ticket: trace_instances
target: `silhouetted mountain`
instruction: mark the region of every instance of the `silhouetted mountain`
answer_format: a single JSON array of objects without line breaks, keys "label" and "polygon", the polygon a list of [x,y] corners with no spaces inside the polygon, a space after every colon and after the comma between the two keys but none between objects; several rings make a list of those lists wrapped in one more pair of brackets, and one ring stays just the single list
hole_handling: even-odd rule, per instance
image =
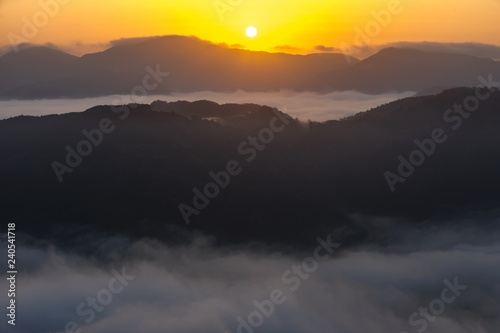
[{"label": "silhouetted mountain", "polygon": [[[318,234],[318,230],[344,230],[348,236],[355,227],[350,225],[346,216],[353,213],[422,218],[456,213],[466,209],[498,206],[500,198],[500,149],[500,92],[496,91],[465,119],[446,111],[475,93],[472,88],[457,88],[435,95],[403,99],[339,121],[303,124],[268,107],[253,105],[218,105],[209,101],[168,103],[154,102],[155,112],[150,105],[133,105],[117,107],[98,106],[81,113],[36,117],[18,117],[0,121],[0,176],[3,208],[0,212],[1,220],[16,222],[19,230],[41,237],[55,237],[62,240],[93,232],[123,233],[133,236],[147,236],[168,239],[181,239],[186,231],[200,231],[217,236],[219,240],[233,242],[253,240],[296,243]],[[230,160],[236,160],[242,168],[207,206],[191,216],[187,226],[179,209],[181,202],[193,208],[194,187],[203,192],[206,184],[214,181],[210,173],[225,170]],[[103,135],[102,143],[69,172],[63,174],[61,184],[53,169],[53,161],[66,164],[67,148],[87,152],[82,140],[89,140],[81,131],[97,129],[105,117],[116,127],[112,133]],[[386,171],[399,176],[400,155],[405,161],[426,158],[403,182],[397,182],[393,193],[386,179]],[[258,139],[259,148],[251,152],[251,138],[269,126],[281,127],[285,129],[270,136],[269,132],[260,135],[267,144]],[[436,129],[443,129],[439,137],[448,136],[444,143],[428,143]],[[131,115],[120,120],[128,109]],[[420,140],[424,148],[419,148],[415,139]],[[74,155],[69,161],[78,162]],[[99,134],[92,139],[99,141]]]},{"label": "silhouetted mountain", "polygon": [[22,49],[19,53],[12,52],[8,53],[0,58],[0,73],[2,73],[0,80],[0,91],[3,91],[2,95],[4,94],[8,95],[8,91],[20,86],[24,87],[28,85],[35,84],[48,78],[62,78],[68,70],[71,70],[76,64],[78,57],[73,56],[60,51],[45,47],[30,47]]},{"label": "silhouetted mountain", "polygon": [[492,74],[500,77],[500,63],[493,60],[457,54],[450,54],[391,48],[382,51],[362,61],[340,54],[327,53],[304,55],[258,52],[225,47],[191,37],[177,36],[165,36],[130,44],[118,45],[102,52],[75,57],[53,50],[35,47],[24,49],[18,53],[9,53],[0,58],[0,99],[19,98],[24,99],[69,97],[73,98],[132,93],[132,89],[143,84],[144,77],[148,74],[147,67],[169,73],[168,77],[149,94],[167,94],[171,92],[215,91],[228,92],[239,90],[252,91],[274,91],[284,89],[321,92],[354,90],[362,92],[377,93],[400,91],[419,91],[437,86],[448,87],[477,85],[477,76]]},{"label": "silhouetted mountain", "polygon": [[[60,68],[57,62],[52,66],[46,65],[44,74],[36,76],[37,81],[34,85],[32,79],[24,84],[10,84],[12,77],[25,77],[24,68],[18,68],[0,79],[0,86],[6,85],[12,89],[0,90],[0,98],[84,97],[117,94],[129,94],[135,86],[142,85],[147,66],[156,69],[158,64],[162,71],[170,73],[168,79],[155,89],[153,93],[168,93],[173,90],[185,92],[206,90],[215,91],[235,91],[239,89],[250,91],[265,91],[296,88],[298,81],[314,77],[327,69],[335,70],[349,66],[344,55],[336,54],[293,55],[281,53],[256,52],[229,48],[217,45],[191,37],[175,36],[168,36],[148,40],[135,44],[118,45],[99,53],[84,55],[75,62],[71,68]],[[13,53],[0,58],[0,72],[9,67],[13,60],[29,63],[34,61],[31,56],[16,60],[26,51],[22,51],[18,54]],[[42,55],[42,58],[52,59],[51,55]],[[352,63],[357,63],[356,59],[352,58]],[[37,49],[31,48],[31,54]]]},{"label": "silhouetted mountain", "polygon": [[313,86],[317,89],[334,90],[354,90],[369,93],[382,93],[390,91],[419,91],[437,86],[448,87],[475,86],[479,84],[477,77],[492,74],[496,77],[500,77],[500,63],[489,59],[465,55],[430,52],[409,49],[387,48],[349,68],[336,71],[330,71],[309,82],[304,87]]}]

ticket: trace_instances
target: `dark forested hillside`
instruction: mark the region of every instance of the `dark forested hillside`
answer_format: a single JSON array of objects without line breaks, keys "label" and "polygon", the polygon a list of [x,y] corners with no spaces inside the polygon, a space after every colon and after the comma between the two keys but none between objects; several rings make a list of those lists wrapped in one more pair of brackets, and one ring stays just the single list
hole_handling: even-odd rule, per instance
[{"label": "dark forested hillside", "polygon": [[[342,120],[323,123],[302,123],[268,107],[255,105],[220,105],[208,101],[167,103],[158,101],[152,105],[98,106],[81,113],[36,117],[18,117],[0,121],[0,174],[2,203],[1,220],[17,221],[19,230],[38,236],[69,240],[85,231],[155,237],[172,240],[182,240],[187,231],[198,231],[217,236],[220,241],[236,242],[249,240],[293,242],[315,235],[318,229],[349,228],[349,214],[356,213],[386,216],[402,216],[409,219],[456,213],[465,208],[495,206],[500,198],[500,152],[494,143],[500,140],[500,93],[496,91],[479,103],[477,110],[469,112],[467,104],[459,110],[455,105],[470,102],[477,91],[470,88],[457,88],[432,96],[424,96],[400,100]],[[206,183],[218,183],[218,191],[209,187],[204,199],[196,196],[195,188],[204,193]]]}]

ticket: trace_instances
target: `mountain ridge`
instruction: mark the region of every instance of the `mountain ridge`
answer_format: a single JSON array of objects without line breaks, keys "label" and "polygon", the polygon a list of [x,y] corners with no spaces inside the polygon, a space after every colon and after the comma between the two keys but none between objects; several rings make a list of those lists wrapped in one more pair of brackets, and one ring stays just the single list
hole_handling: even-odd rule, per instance
[{"label": "mountain ridge", "polygon": [[[476,84],[477,76],[492,74],[500,77],[500,63],[493,60],[457,54],[422,51],[410,49],[389,48],[361,61],[345,55],[333,53],[320,53],[304,55],[295,55],[252,51],[225,47],[192,37],[178,36],[165,36],[129,44],[117,45],[101,52],[88,54],[81,57],[68,56],[67,61],[60,61],[61,52],[48,54],[45,50],[43,60],[31,55],[37,50],[28,48],[18,54],[11,53],[0,57],[0,72],[5,74],[0,79],[0,99],[72,98],[91,97],[119,94],[129,94],[134,87],[141,83],[146,72],[144,68],[159,66],[161,70],[170,73],[169,78],[152,93],[159,94],[169,94],[173,92],[193,92],[200,91],[233,92],[239,90],[251,92],[288,90],[317,92],[346,91],[351,90],[372,94],[407,91],[420,91],[435,87],[471,86]],[[16,61],[22,65],[13,66]],[[44,60],[46,65],[38,65]]]},{"label": "mountain ridge", "polygon": [[[158,105],[162,111],[154,111],[151,105],[129,105],[130,116],[121,121],[113,106],[97,106],[84,112],[40,117],[16,117],[0,121],[0,176],[5,207],[0,213],[0,218],[20,223],[24,231],[39,237],[57,236],[67,240],[78,236],[79,230],[164,238],[174,238],[190,229],[215,236],[223,242],[260,241],[281,241],[291,244],[300,243],[305,237],[317,235],[318,230],[352,230],[348,217],[352,214],[401,217],[407,220],[432,218],[461,211],[466,207],[494,207],[500,200],[497,189],[500,184],[500,151],[488,143],[500,141],[500,92],[494,92],[456,132],[442,119],[445,111],[474,93],[474,88],[458,88],[436,95],[406,98],[339,121],[303,123],[289,117],[284,131],[275,134],[274,138],[249,164],[237,148],[268,125],[278,110],[260,105],[222,105],[206,101],[199,103],[175,102]],[[210,204],[186,225],[179,211],[180,203],[192,205],[194,187],[200,189],[211,179],[209,174],[223,169],[230,160],[239,161],[243,170]],[[102,143],[59,183],[51,165],[55,161],[65,164],[66,146],[75,147],[83,139],[82,130],[92,131],[103,119],[111,119],[116,130],[105,136]],[[416,149],[415,140],[427,140],[436,128],[442,128],[449,138],[445,144],[436,145],[436,152],[391,192],[384,174],[389,171],[398,174],[399,155],[407,158]],[[178,114],[175,109],[188,112],[192,116]],[[213,120],[212,115],[228,121]],[[122,225],[131,225],[130,229],[124,230]],[[160,230],[170,230],[164,236]]]}]

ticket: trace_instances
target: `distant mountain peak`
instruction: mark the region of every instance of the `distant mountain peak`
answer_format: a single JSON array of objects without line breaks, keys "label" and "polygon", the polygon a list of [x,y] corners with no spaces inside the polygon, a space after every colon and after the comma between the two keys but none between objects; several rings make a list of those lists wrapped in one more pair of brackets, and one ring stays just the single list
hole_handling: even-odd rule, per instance
[{"label": "distant mountain peak", "polygon": [[35,57],[56,57],[70,59],[74,59],[79,58],[53,47],[44,45],[24,44],[18,51],[12,50],[6,53],[2,58],[9,59],[7,58],[18,59],[23,59]]}]

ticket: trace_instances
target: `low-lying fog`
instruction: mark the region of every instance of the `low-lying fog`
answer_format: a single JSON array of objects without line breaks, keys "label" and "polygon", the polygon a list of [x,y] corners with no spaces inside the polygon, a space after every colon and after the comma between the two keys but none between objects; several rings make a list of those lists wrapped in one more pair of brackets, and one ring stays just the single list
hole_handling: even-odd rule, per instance
[{"label": "low-lying fog", "polygon": [[[156,100],[172,101],[183,100],[191,101],[202,100],[211,100],[220,104],[229,103],[253,103],[276,107],[287,113],[302,120],[322,121],[340,119],[398,99],[413,96],[414,92],[397,93],[378,95],[370,95],[357,92],[336,92],[325,94],[321,94],[305,92],[300,93],[283,91],[281,92],[259,93],[238,92],[233,93],[198,92],[198,93],[147,96],[141,103],[150,103]],[[0,101],[0,119],[3,119],[20,115],[37,115],[58,114],[83,111],[97,105],[113,105],[118,96],[108,96],[96,98],[76,99],[32,100],[20,100]],[[119,96],[123,101],[130,100],[130,96]]]},{"label": "low-lying fog", "polygon": [[[484,221],[477,227],[478,220],[473,218],[467,221],[433,221],[425,227],[405,226],[402,221],[384,221],[385,235],[392,245],[386,246],[366,244],[358,248],[342,249],[342,237],[334,236],[328,243],[328,235],[317,235],[323,240],[310,245],[310,250],[292,255],[279,249],[257,250],[249,247],[226,249],[215,248],[199,237],[190,245],[174,247],[151,240],[132,241],[120,238],[89,237],[70,251],[58,249],[48,243],[36,245],[22,245],[22,237],[18,235],[18,315],[16,332],[29,333],[64,332],[67,326],[70,332],[98,333],[157,332],[192,333],[312,332],[319,333],[401,333],[495,333],[500,331],[500,249],[498,219]],[[91,251],[94,255],[82,255],[81,247]],[[8,289],[4,278],[0,285],[3,291]],[[366,218],[357,223],[375,223]],[[341,245],[337,248],[328,246],[334,242]],[[3,300],[0,305],[4,310],[7,305]],[[1,325],[6,326],[5,317]]]}]

